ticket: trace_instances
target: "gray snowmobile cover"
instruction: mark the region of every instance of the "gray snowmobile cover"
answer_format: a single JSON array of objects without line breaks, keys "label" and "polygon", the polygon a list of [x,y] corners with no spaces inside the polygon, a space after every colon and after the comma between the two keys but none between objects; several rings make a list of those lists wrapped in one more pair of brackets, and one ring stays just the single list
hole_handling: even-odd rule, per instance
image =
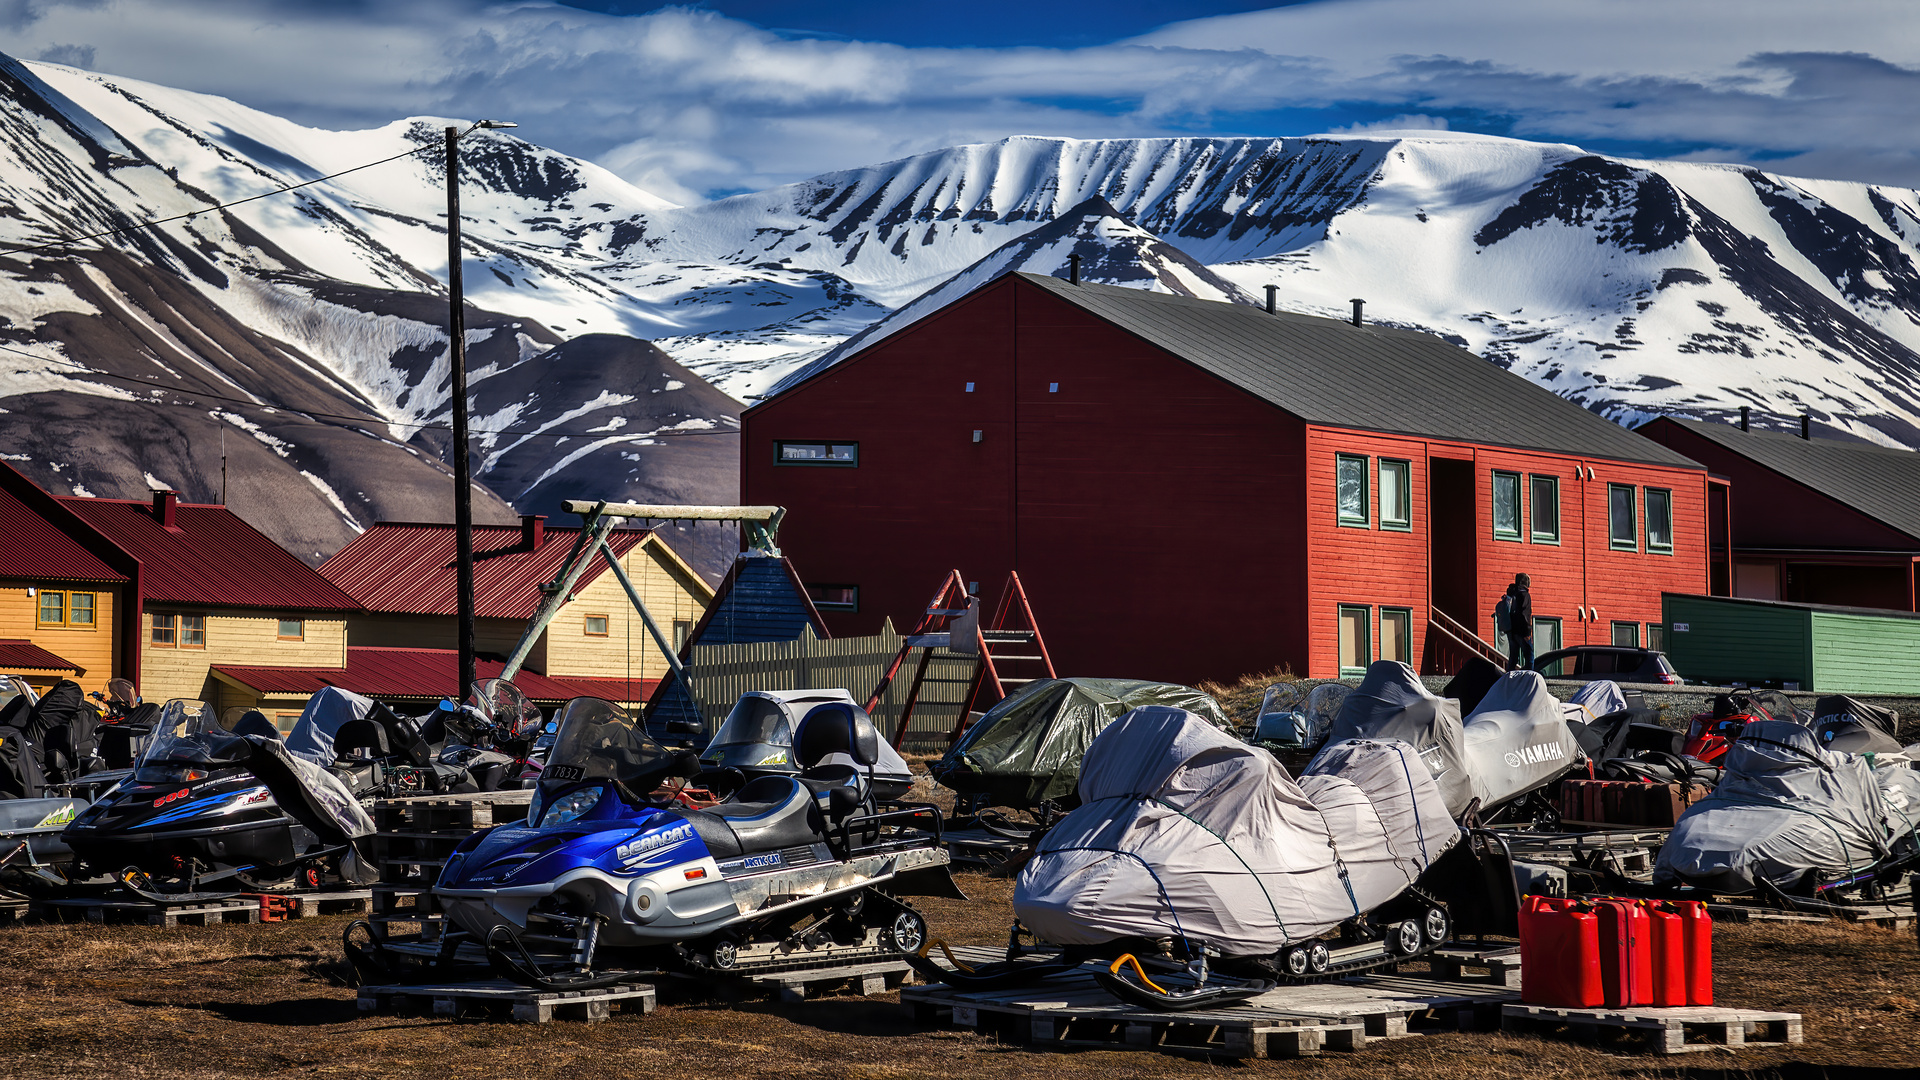
[{"label": "gray snowmobile cover", "polygon": [[1771,720],[1749,722],[1723,759],[1724,775],[1711,795],[1687,808],[1658,854],[1653,879],[1656,885],[1687,884],[1731,894],[1752,893],[1762,880],[1787,890],[1810,875],[1822,881],[1862,871],[1886,856],[1920,824],[1920,775],[1904,755],[1858,755],[1821,749],[1813,731],[1797,723]]},{"label": "gray snowmobile cover", "polygon": [[1311,938],[1394,898],[1460,837],[1428,772],[1413,766],[1414,750],[1401,742],[1351,741],[1326,751],[1335,771],[1294,782],[1271,755],[1183,709],[1151,706],[1134,709],[1100,733],[1087,752],[1080,782],[1083,804],[1048,831],[1017,880],[1015,915],[1040,938],[1060,944],[1095,944],[1120,938],[1178,936],[1215,946],[1228,956],[1266,956],[1291,943]]},{"label": "gray snowmobile cover", "polygon": [[[1431,694],[1411,667],[1401,662],[1382,660],[1370,665],[1361,683],[1345,700],[1329,734],[1327,749],[1349,739],[1397,740],[1411,745],[1427,765],[1452,816],[1466,810],[1474,794],[1469,776],[1463,768],[1465,747],[1458,701]],[[1309,774],[1321,773],[1322,751],[1302,772]]]},{"label": "gray snowmobile cover", "polygon": [[1183,685],[1132,680],[1071,678],[1034,681],[1009,695],[976,721],[930,770],[936,782],[964,794],[985,793],[990,805],[1024,808],[1071,795],[1076,789],[1085,752],[1105,727],[1133,708],[1158,704],[1190,711],[1217,727],[1231,730],[1230,722],[1212,696]]},{"label": "gray snowmobile cover", "polygon": [[1479,799],[1482,811],[1490,810],[1544,786],[1569,771],[1580,756],[1579,746],[1559,701],[1548,691],[1544,678],[1534,671],[1507,672],[1486,694],[1477,708],[1464,721],[1464,762],[1474,796]]},{"label": "gray snowmobile cover", "polygon": [[296,724],[285,740],[286,749],[295,756],[323,767],[332,764],[335,759],[334,739],[340,728],[348,722],[367,718],[375,705],[374,700],[334,687],[325,687],[311,696]]}]

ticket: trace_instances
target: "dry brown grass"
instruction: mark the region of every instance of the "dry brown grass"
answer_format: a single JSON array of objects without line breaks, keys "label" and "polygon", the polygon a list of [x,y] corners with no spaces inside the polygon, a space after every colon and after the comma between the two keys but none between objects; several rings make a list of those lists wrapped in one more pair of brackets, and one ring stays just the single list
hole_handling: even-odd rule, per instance
[{"label": "dry brown grass", "polygon": [[[344,917],[279,924],[178,929],[48,925],[0,929],[0,1057],[9,1078],[335,1077],[417,1079],[570,1076],[820,1077],[871,1080],[936,1076],[1077,1080],[1248,1074],[1456,1080],[1485,1077],[1614,1078],[1666,1075],[1725,1078],[1802,1062],[1830,1069],[1864,1066],[1919,1069],[1920,953],[1913,934],[1835,924],[1762,924],[1720,927],[1716,936],[1719,999],[1725,1004],[1805,1013],[1808,1042],[1801,1048],[1692,1055],[1689,1059],[1622,1056],[1558,1041],[1484,1034],[1424,1035],[1310,1061],[1218,1064],[1157,1054],[1104,1051],[1039,1052],[965,1032],[924,1029],[894,1000],[837,997],[786,1007],[755,1000],[705,1000],[669,990],[658,1013],[589,1026],[564,1021],[544,1026],[358,1015],[339,960],[338,939]],[[1010,917],[1011,882],[961,873],[970,901],[924,901],[935,934],[961,943],[1000,944]]]},{"label": "dry brown grass", "polygon": [[1242,726],[1250,725],[1257,719],[1256,712],[1267,688],[1276,683],[1294,683],[1302,680],[1293,674],[1288,665],[1281,665],[1266,671],[1247,674],[1230,683],[1204,681],[1195,687],[1215,698],[1233,721]]}]

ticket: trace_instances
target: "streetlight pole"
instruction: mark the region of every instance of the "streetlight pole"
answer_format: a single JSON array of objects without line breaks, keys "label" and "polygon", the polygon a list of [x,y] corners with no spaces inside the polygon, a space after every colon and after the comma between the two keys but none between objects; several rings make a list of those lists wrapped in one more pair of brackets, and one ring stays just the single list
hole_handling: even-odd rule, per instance
[{"label": "streetlight pole", "polygon": [[465,363],[463,275],[459,196],[458,140],[476,128],[510,128],[517,125],[504,121],[482,121],[463,132],[456,127],[445,128],[448,254],[450,391],[452,402],[452,451],[455,493],[456,556],[459,681],[454,697],[462,696],[477,679],[476,654],[476,611],[473,551],[467,384]]}]

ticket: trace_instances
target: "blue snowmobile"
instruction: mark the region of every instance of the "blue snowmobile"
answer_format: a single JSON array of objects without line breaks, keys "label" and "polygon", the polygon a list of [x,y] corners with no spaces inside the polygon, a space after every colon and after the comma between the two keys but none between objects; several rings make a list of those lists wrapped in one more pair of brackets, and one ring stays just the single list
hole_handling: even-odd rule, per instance
[{"label": "blue snowmobile", "polygon": [[[463,942],[482,945],[494,971],[528,986],[562,990],[602,986],[668,970],[736,973],[840,964],[918,950],[927,936],[924,918],[899,897],[918,895],[964,898],[950,877],[938,809],[929,805],[875,806],[872,775],[879,756],[879,734],[865,714],[845,702],[815,706],[794,734],[795,757],[806,767],[797,774],[758,776],[720,804],[698,810],[678,797],[676,783],[701,772],[695,753],[665,747],[648,736],[644,727],[610,702],[582,697],[567,704],[526,820],[472,835],[450,857],[433,892],[449,922],[437,956],[451,961]],[[392,974],[381,941],[369,950],[351,944],[347,952],[364,977]]]}]

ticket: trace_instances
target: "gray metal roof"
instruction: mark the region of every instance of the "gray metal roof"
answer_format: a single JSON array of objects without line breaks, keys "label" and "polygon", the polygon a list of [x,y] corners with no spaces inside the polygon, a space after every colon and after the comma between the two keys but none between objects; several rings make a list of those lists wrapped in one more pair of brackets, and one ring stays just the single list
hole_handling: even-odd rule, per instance
[{"label": "gray metal roof", "polygon": [[1844,504],[1907,535],[1920,539],[1920,453],[1859,442],[1816,438],[1804,440],[1795,435],[1769,431],[1741,431],[1737,427],[1669,416],[1663,418],[1728,450]]},{"label": "gray metal roof", "polygon": [[1262,308],[1096,284],[1071,284],[1063,279],[1020,272],[1020,278],[1211,373],[1309,423],[1625,461],[1702,469],[1697,462],[1601,417],[1466,350],[1427,333],[1286,313],[1269,314]]}]

